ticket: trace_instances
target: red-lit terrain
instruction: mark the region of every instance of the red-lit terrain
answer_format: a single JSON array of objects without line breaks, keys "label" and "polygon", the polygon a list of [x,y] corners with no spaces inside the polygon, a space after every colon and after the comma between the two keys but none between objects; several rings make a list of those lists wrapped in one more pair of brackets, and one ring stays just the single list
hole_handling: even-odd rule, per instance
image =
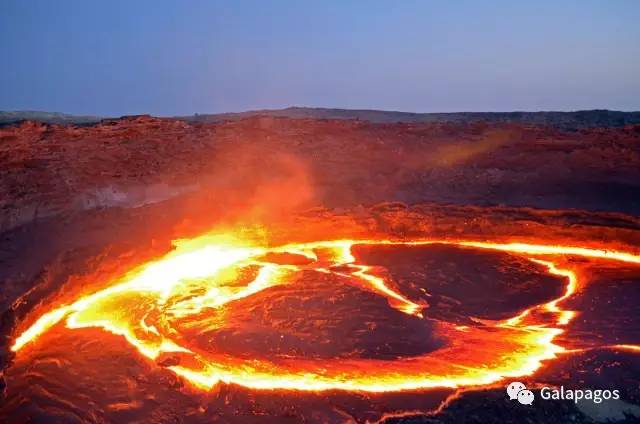
[{"label": "red-lit terrain", "polygon": [[[0,242],[4,396],[0,405],[0,418],[9,422],[460,422],[577,422],[632,421],[640,416],[639,325],[635,309],[640,296],[640,224],[637,199],[640,176],[639,126],[564,132],[552,128],[506,124],[374,124],[362,122],[263,118],[199,125],[141,117],[83,127],[25,124],[0,129],[2,206]],[[540,410],[508,402],[503,388],[514,378],[532,387],[565,385],[621,389],[622,400],[595,410],[564,402],[551,402]]]}]

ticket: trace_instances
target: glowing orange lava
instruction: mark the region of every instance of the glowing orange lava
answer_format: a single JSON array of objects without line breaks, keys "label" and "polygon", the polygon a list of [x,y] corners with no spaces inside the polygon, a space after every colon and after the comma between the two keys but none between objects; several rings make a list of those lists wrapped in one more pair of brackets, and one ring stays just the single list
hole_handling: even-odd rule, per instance
[{"label": "glowing orange lava", "polygon": [[[575,315],[574,311],[563,310],[561,303],[575,292],[579,285],[578,277],[572,270],[561,267],[557,259],[561,254],[635,263],[640,263],[640,256],[629,253],[567,246],[439,240],[336,240],[268,247],[246,244],[229,236],[209,236],[177,241],[175,250],[161,259],[141,266],[109,287],[45,313],[15,339],[11,350],[18,352],[37,341],[44,332],[62,322],[70,329],[96,327],[122,336],[145,357],[156,360],[161,354],[173,353],[181,355],[180,364],[168,368],[199,388],[208,389],[220,382],[233,383],[254,389],[339,390],[382,392],[441,387],[477,386],[493,383],[507,377],[529,375],[540,367],[542,361],[553,358],[564,349],[553,342]],[[257,358],[238,358],[225,354],[201,350],[186,343],[176,332],[177,323],[183,323],[193,316],[227,310],[235,301],[254,295],[272,286],[293,284],[293,275],[306,269],[350,279],[361,288],[386,298],[391,307],[417,320],[422,319],[428,305],[410,299],[395,289],[392,283],[374,274],[369,266],[357,263],[351,248],[357,244],[382,245],[412,245],[447,244],[471,248],[501,251],[526,257],[549,273],[566,279],[566,288],[561,296],[545,304],[538,305],[488,327],[473,327],[441,323],[437,331],[447,336],[448,344],[434,351],[421,355],[399,359],[340,358],[333,359],[292,358],[275,361]],[[308,259],[308,264],[275,263],[264,259],[269,254],[295,255]],[[237,284],[241,271],[250,267],[258,269],[254,277],[245,284]],[[546,321],[527,319],[537,311],[553,317]],[[224,320],[214,325],[224,326]]]}]

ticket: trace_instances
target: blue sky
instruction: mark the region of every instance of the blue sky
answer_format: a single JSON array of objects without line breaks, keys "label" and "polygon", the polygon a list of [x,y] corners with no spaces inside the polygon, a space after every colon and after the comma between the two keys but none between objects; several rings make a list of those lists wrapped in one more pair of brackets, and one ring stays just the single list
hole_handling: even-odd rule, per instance
[{"label": "blue sky", "polygon": [[381,109],[423,112],[452,111],[562,110],[601,108],[640,111],[640,1],[373,1],[65,1],[3,0],[0,4],[0,110],[41,110],[88,114],[115,115],[142,113],[169,115],[304,106]]}]

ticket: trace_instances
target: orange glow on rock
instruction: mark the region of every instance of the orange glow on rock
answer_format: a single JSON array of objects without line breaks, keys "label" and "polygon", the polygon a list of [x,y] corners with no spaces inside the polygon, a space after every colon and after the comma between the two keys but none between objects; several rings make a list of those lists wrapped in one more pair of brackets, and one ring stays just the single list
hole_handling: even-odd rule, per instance
[{"label": "orange glow on rock", "polygon": [[[573,271],[562,267],[558,259],[563,255],[577,256],[635,263],[640,263],[640,256],[629,253],[568,246],[440,240],[337,240],[292,244],[274,247],[257,246],[231,237],[207,235],[190,240],[178,240],[175,250],[158,260],[142,265],[107,288],[47,311],[15,339],[11,350],[19,352],[30,344],[38,343],[38,338],[53,326],[63,322],[68,330],[94,327],[122,336],[144,357],[154,360],[162,354],[178,353],[189,359],[168,368],[197,387],[207,390],[221,382],[237,384],[254,389],[337,390],[383,392],[442,387],[476,386],[490,384],[505,378],[531,375],[545,362],[565,350],[553,341],[575,316],[576,312],[562,309],[562,302],[573,294],[579,286],[579,278]],[[433,352],[401,359],[340,358],[326,359],[295,357],[275,361],[258,358],[241,358],[193,347],[176,330],[177,324],[187,322],[196,315],[232,310],[234,302],[254,295],[274,286],[294,284],[296,273],[309,270],[347,278],[359,287],[387,299],[389,306],[417,320],[422,319],[428,305],[411,299],[394,288],[390,281],[376,275],[371,266],[358,263],[351,250],[356,244],[387,245],[413,245],[444,244],[506,252],[526,257],[538,266],[544,266],[548,273],[566,279],[566,285],[562,295],[547,303],[531,307],[510,318],[495,323],[488,331],[470,326],[439,323],[438,331],[447,338],[447,344]],[[309,264],[266,262],[264,256],[270,254],[298,255],[309,260]],[[238,283],[239,275],[249,268],[257,270],[245,285]],[[545,312],[554,318],[538,322],[532,316],[534,312]],[[216,325],[225,326],[223,316]]]}]

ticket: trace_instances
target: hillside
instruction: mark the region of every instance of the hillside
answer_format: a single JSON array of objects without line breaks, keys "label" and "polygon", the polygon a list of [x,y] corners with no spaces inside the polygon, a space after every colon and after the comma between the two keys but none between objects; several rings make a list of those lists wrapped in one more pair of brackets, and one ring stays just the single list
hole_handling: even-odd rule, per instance
[{"label": "hillside", "polygon": [[[374,110],[294,107],[275,109],[257,110],[235,113],[197,114],[185,116],[172,117],[168,119],[181,119],[191,123],[215,123],[225,121],[234,121],[257,116],[265,116],[298,119],[333,119],[366,121],[376,123],[464,123],[481,121],[489,123],[511,123],[550,126],[561,129],[572,130],[583,128],[608,127],[622,127],[626,125],[640,124],[640,111],[628,112],[605,110],[590,110],[567,112],[548,111],[532,112],[515,111],[511,112],[467,112],[445,113],[420,113]],[[52,112],[24,111],[4,112],[0,111],[0,126],[12,124],[27,120],[53,124],[91,125],[99,122],[105,118],[97,116],[83,116]]]},{"label": "hillside", "polygon": [[274,110],[261,110],[236,113],[210,114],[198,114],[179,118],[192,122],[211,123],[226,120],[236,120],[254,116],[268,116],[292,118],[331,119],[351,119],[367,121],[377,123],[393,123],[397,122],[412,123],[435,123],[439,122],[462,123],[481,121],[492,123],[513,123],[551,126],[563,129],[571,129],[601,127],[621,127],[627,125],[640,123],[640,111],[628,112],[605,110],[589,110],[569,112],[546,111],[534,112],[466,112],[444,113],[419,113],[373,110],[291,107],[286,109]]},{"label": "hillside", "polygon": [[0,111],[0,126],[17,123],[23,121],[36,121],[49,124],[65,124],[84,125],[97,123],[104,118],[97,116],[76,115],[54,112],[32,111]]}]

